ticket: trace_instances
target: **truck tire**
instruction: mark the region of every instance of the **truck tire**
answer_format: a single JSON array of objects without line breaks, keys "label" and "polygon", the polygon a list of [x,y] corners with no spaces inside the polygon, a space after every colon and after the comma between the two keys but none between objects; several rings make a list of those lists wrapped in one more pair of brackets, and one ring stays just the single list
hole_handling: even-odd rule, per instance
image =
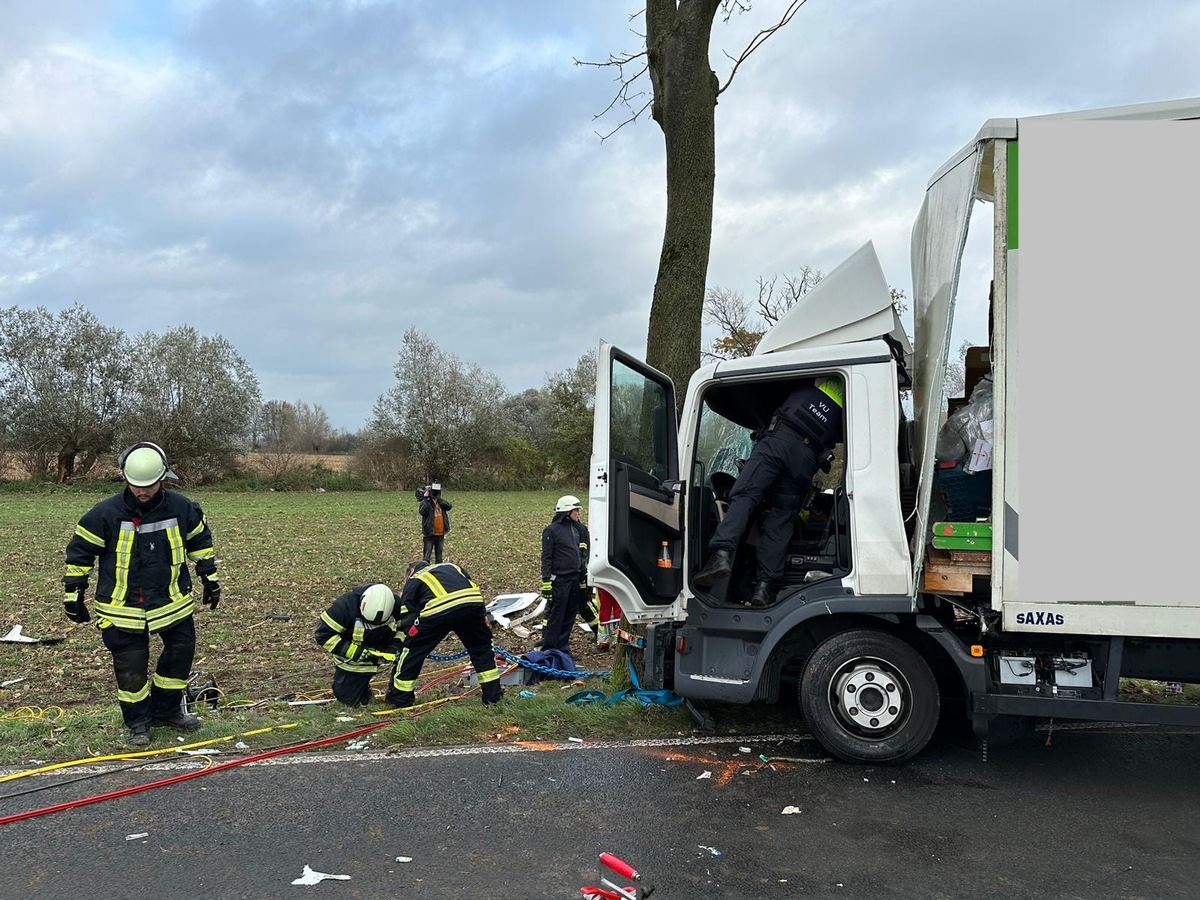
[{"label": "truck tire", "polygon": [[899,764],[919,753],[931,738],[939,718],[940,703],[936,679],[925,661],[907,642],[885,632],[868,629],[856,629],[833,635],[817,647],[809,658],[799,685],[799,696],[806,723],[816,739],[831,755],[851,763],[884,765]]}]

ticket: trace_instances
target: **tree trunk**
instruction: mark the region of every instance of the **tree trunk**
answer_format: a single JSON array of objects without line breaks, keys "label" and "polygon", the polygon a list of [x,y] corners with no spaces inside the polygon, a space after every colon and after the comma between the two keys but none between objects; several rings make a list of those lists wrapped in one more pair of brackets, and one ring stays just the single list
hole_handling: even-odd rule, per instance
[{"label": "tree trunk", "polygon": [[710,253],[715,182],[715,107],[719,84],[709,62],[710,34],[719,0],[649,0],[646,9],[648,62],[654,91],[653,115],[664,133],[666,157],[666,223],[652,303],[647,342],[647,362],[672,378],[676,388],[677,410],[681,408],[687,384],[700,362],[702,312]]}]

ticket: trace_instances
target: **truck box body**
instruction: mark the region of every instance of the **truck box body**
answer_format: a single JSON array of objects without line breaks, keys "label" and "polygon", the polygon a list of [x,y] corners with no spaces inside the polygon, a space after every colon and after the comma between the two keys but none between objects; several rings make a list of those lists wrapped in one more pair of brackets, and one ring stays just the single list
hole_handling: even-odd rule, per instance
[{"label": "truck box body", "polygon": [[[771,701],[793,684],[814,734],[836,756],[862,762],[898,762],[921,750],[943,708],[967,714],[984,742],[1013,716],[1200,723],[1195,710],[1120,702],[1118,690],[1124,676],[1200,682],[1200,598],[1185,575],[1200,480],[1184,455],[1191,433],[1191,339],[1183,321],[1198,293],[1194,259],[1200,246],[1200,181],[1191,172],[1200,151],[1200,99],[1020,119],[993,119],[933,176],[912,232],[913,338],[904,333],[874,249],[868,242],[797,302],[762,339],[753,356],[707,365],[693,374],[679,421],[670,380],[603,341],[599,356],[591,481],[592,581],[615,597],[631,622],[648,625],[643,681],[700,701]],[[834,378],[844,389],[845,431],[829,476],[821,475],[794,524],[784,574],[767,608],[745,606],[754,582],[758,524],[743,537],[729,577],[705,589],[692,583],[757,433],[792,386],[813,378]],[[991,382],[990,443],[976,440],[974,461],[991,469],[953,480],[965,464],[936,460],[939,433],[946,421],[945,380],[967,233],[973,222],[993,231],[988,345],[968,353],[969,379]],[[946,522],[952,484],[969,485],[985,502],[985,522]],[[665,540],[673,566],[655,564]]]}]

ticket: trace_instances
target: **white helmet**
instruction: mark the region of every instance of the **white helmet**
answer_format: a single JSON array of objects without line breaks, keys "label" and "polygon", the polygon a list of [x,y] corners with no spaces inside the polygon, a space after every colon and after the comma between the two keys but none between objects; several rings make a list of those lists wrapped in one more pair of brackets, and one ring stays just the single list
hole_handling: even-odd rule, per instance
[{"label": "white helmet", "polygon": [[580,500],[576,496],[570,495],[566,495],[559,498],[555,507],[555,512],[559,513],[581,508]]},{"label": "white helmet", "polygon": [[372,625],[382,625],[387,619],[391,618],[394,610],[395,598],[391,589],[383,584],[373,584],[362,593],[360,604],[360,611],[363,619]]},{"label": "white helmet", "polygon": [[165,452],[158,445],[148,442],[140,442],[125,450],[118,459],[118,464],[127,483],[136,487],[149,487],[166,478],[177,479],[177,475],[169,469]]}]

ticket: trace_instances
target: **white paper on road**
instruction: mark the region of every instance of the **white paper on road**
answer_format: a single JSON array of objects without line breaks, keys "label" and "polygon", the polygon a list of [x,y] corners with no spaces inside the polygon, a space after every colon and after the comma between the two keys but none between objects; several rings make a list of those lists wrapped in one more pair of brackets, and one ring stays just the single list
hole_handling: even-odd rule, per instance
[{"label": "white paper on road", "polygon": [[412,862],[412,858],[405,856],[396,856],[396,862],[405,863]]},{"label": "white paper on road", "polygon": [[712,776],[712,772],[709,770],[705,770],[701,775],[697,776],[697,780],[706,779],[710,779]]},{"label": "white paper on road", "polygon": [[697,845],[699,849],[707,851],[714,856],[721,856],[721,851],[714,847],[702,845]]},{"label": "white paper on road", "polygon": [[781,813],[782,815],[801,814],[801,809],[793,805],[789,805],[784,807]]},{"label": "white paper on road", "polygon": [[138,833],[127,835],[125,839],[128,841],[143,838],[148,836],[148,833]]},{"label": "white paper on road", "polygon": [[338,874],[328,874],[314,871],[306,863],[301,877],[292,881],[291,884],[296,885],[313,885],[327,879],[338,880],[350,880],[351,876]]}]

